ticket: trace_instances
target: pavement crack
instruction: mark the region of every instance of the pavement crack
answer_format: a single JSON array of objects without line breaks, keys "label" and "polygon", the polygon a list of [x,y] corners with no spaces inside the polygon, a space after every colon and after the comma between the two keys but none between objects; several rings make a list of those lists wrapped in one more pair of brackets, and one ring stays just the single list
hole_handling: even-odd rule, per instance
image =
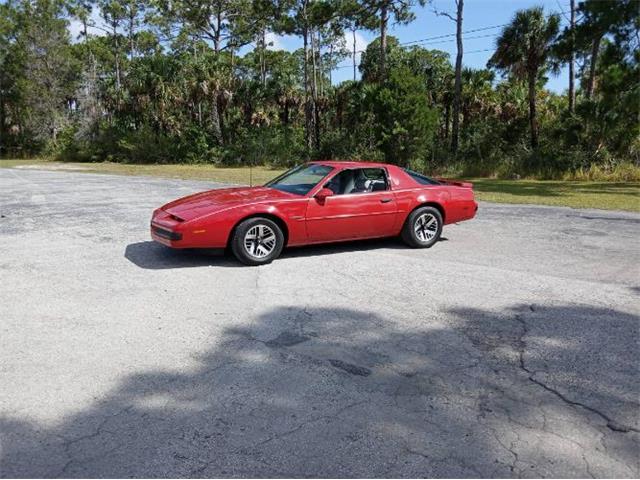
[{"label": "pavement crack", "polygon": [[[61,443],[65,454],[70,458],[63,466],[57,477],[67,477],[66,473],[71,464],[76,463],[82,463],[73,458],[70,450],[71,446],[79,442],[95,438],[105,433],[114,433],[104,428],[109,421],[116,417],[128,412],[135,407],[132,405],[124,408],[113,414],[106,417],[100,422],[92,433],[84,435],[71,439],[65,440]],[[112,451],[120,447],[118,444]]]},{"label": "pavement crack", "polygon": [[589,476],[589,477],[593,478],[597,478],[596,477],[591,470],[590,464],[589,463],[584,452],[584,450],[582,454],[582,459],[585,465],[586,471]]},{"label": "pavement crack", "polygon": [[310,320],[313,318],[313,314],[308,311],[308,305],[306,305],[297,312],[294,318],[294,323],[299,331],[300,335],[305,335],[305,331],[304,326],[305,320],[302,319],[306,317],[306,320]]},{"label": "pavement crack", "polygon": [[364,367],[356,365],[337,359],[328,359],[329,363],[334,367],[338,369],[342,370],[350,374],[358,376],[368,376],[372,373],[371,369]]},{"label": "pavement crack", "polygon": [[[640,433],[640,429],[627,425],[622,424],[614,420],[605,413],[596,408],[581,402],[570,399],[560,391],[553,387],[536,378],[536,372],[527,367],[525,360],[526,341],[524,339],[529,333],[529,327],[523,315],[516,313],[515,318],[520,324],[522,328],[519,336],[517,340],[517,345],[519,368],[527,374],[528,380],[552,394],[566,404],[574,408],[578,407],[588,411],[598,416],[606,422],[606,427],[613,431],[623,433],[627,433],[631,432]],[[530,311],[535,311],[534,306],[530,306]]]},{"label": "pavement crack", "polygon": [[[505,445],[500,438],[500,437],[494,428],[488,427],[497,443],[506,451],[513,456],[513,462],[510,464],[505,464],[508,466],[511,473],[514,473],[517,465],[520,460],[517,452],[514,447],[515,442],[511,441],[509,446]],[[519,437],[516,432],[516,436]]]},{"label": "pavement crack", "polygon": [[405,446],[404,449],[405,453],[407,454],[419,456],[424,458],[428,460],[432,460],[432,458],[425,454],[419,451],[411,449],[411,448]]},{"label": "pavement crack", "polygon": [[275,440],[278,440],[289,436],[299,431],[308,425],[322,420],[337,419],[341,414],[350,409],[369,402],[369,400],[364,400],[362,401],[352,403],[342,408],[330,415],[322,415],[303,422],[296,427],[292,429],[275,435],[253,445],[251,448],[262,446]]}]

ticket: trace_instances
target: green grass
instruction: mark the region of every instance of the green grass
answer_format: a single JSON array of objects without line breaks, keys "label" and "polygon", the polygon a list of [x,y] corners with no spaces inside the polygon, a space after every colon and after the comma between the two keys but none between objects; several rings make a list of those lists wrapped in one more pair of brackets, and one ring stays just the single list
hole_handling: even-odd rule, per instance
[{"label": "green grass", "polygon": [[251,183],[255,185],[263,184],[281,174],[284,170],[261,166],[254,167],[251,173],[247,167],[222,167],[204,164],[154,164],[146,165],[111,163],[107,162],[97,163],[81,163],[49,161],[45,159],[23,160],[8,159],[10,160],[0,160],[0,167],[22,167],[33,165],[43,169],[92,173],[151,176],[169,178],[208,180],[225,183],[240,184],[247,184]]},{"label": "green grass", "polygon": [[481,200],[502,203],[531,204],[562,206],[577,208],[595,208],[613,210],[622,210],[640,212],[640,182],[603,182],[581,181],[550,181],[528,180],[506,180],[479,178],[472,180],[477,197]]},{"label": "green grass", "polygon": [[[532,204],[631,211],[640,212],[640,182],[549,181],[529,180],[506,180],[479,178],[472,179],[478,200],[501,203]],[[32,165],[37,168],[123,175],[145,175],[169,178],[207,180],[225,183],[248,184],[250,180],[249,168],[243,167],[222,167],[211,165],[146,165],[103,163],[81,163],[55,162],[44,159],[20,160],[0,160],[0,167],[22,167]],[[252,174],[252,184],[262,184],[280,174],[283,170],[266,167],[254,167]]]},{"label": "green grass", "polygon": [[43,158],[33,158],[31,159],[0,159],[0,168],[9,168],[17,166],[30,165],[39,165],[45,163],[52,163],[48,160]]}]

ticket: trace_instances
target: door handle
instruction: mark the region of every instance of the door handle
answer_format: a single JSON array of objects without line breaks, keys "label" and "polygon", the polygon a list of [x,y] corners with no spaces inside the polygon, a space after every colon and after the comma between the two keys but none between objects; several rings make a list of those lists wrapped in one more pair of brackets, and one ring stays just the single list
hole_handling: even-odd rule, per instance
[{"label": "door handle", "polygon": [[392,201],[392,198],[384,198],[379,201],[382,203],[388,203]]}]

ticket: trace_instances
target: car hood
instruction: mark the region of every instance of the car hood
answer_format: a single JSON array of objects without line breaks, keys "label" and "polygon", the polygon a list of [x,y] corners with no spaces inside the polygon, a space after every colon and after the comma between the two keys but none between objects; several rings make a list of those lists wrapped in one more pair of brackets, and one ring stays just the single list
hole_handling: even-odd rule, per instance
[{"label": "car hood", "polygon": [[163,206],[162,210],[182,220],[186,221],[235,206],[293,198],[295,195],[275,189],[260,186],[258,187],[243,187],[216,189],[195,194],[178,199]]}]

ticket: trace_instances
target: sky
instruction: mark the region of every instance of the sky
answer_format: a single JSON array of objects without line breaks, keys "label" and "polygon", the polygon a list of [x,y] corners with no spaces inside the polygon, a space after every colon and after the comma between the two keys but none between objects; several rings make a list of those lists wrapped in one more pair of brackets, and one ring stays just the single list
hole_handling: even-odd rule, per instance
[{"label": "sky", "polygon": [[[569,0],[466,0],[464,5],[463,24],[463,32],[479,29],[485,30],[465,33],[463,43],[464,49],[463,66],[483,69],[494,50],[496,40],[502,28],[486,28],[506,24],[511,20],[517,10],[541,5],[548,14],[560,12],[563,27],[568,24]],[[445,16],[435,14],[434,9],[454,14],[455,10],[455,0],[435,0],[424,7],[414,8],[415,20],[407,25],[397,25],[390,28],[389,34],[398,38],[400,43],[412,42],[427,39],[421,43],[417,43],[425,48],[442,50],[449,53],[453,64],[456,55],[455,22]],[[557,77],[550,75],[546,87],[553,91],[560,93],[568,88],[568,68],[563,68]],[[279,48],[293,50],[302,46],[299,38],[273,35],[268,38],[273,42],[272,48]],[[332,72],[332,79],[334,83],[353,78],[352,60],[349,58],[339,64],[339,68]],[[363,50],[367,44],[378,36],[378,32],[358,31],[356,45],[357,50]],[[352,49],[352,34],[347,32],[347,48]],[[444,35],[450,35],[449,37],[433,39]]]},{"label": "sky", "polygon": [[[495,43],[503,25],[509,22],[517,10],[541,5],[547,14],[560,13],[563,27],[568,24],[569,0],[466,0],[463,13],[464,50],[463,63],[465,67],[484,68],[495,47]],[[445,16],[435,14],[434,10],[455,14],[455,0],[434,0],[424,7],[414,8],[415,20],[407,25],[391,25],[388,33],[398,38],[400,43],[412,42],[425,48],[442,50],[449,53],[453,64],[456,55],[455,22]],[[271,33],[266,40],[271,43],[270,49],[294,50],[302,47],[301,38],[292,36],[282,36]],[[550,75],[546,87],[553,91],[560,93],[566,90],[568,83],[568,71],[565,66],[557,76]],[[337,69],[332,72],[332,81],[336,83],[353,78],[352,60],[349,58],[339,64]],[[364,50],[368,43],[377,37],[378,33],[363,30],[356,33],[356,50]],[[76,22],[72,22],[70,28],[72,35],[76,36],[81,26]],[[352,35],[350,31],[346,35],[347,48],[352,49]]]}]

